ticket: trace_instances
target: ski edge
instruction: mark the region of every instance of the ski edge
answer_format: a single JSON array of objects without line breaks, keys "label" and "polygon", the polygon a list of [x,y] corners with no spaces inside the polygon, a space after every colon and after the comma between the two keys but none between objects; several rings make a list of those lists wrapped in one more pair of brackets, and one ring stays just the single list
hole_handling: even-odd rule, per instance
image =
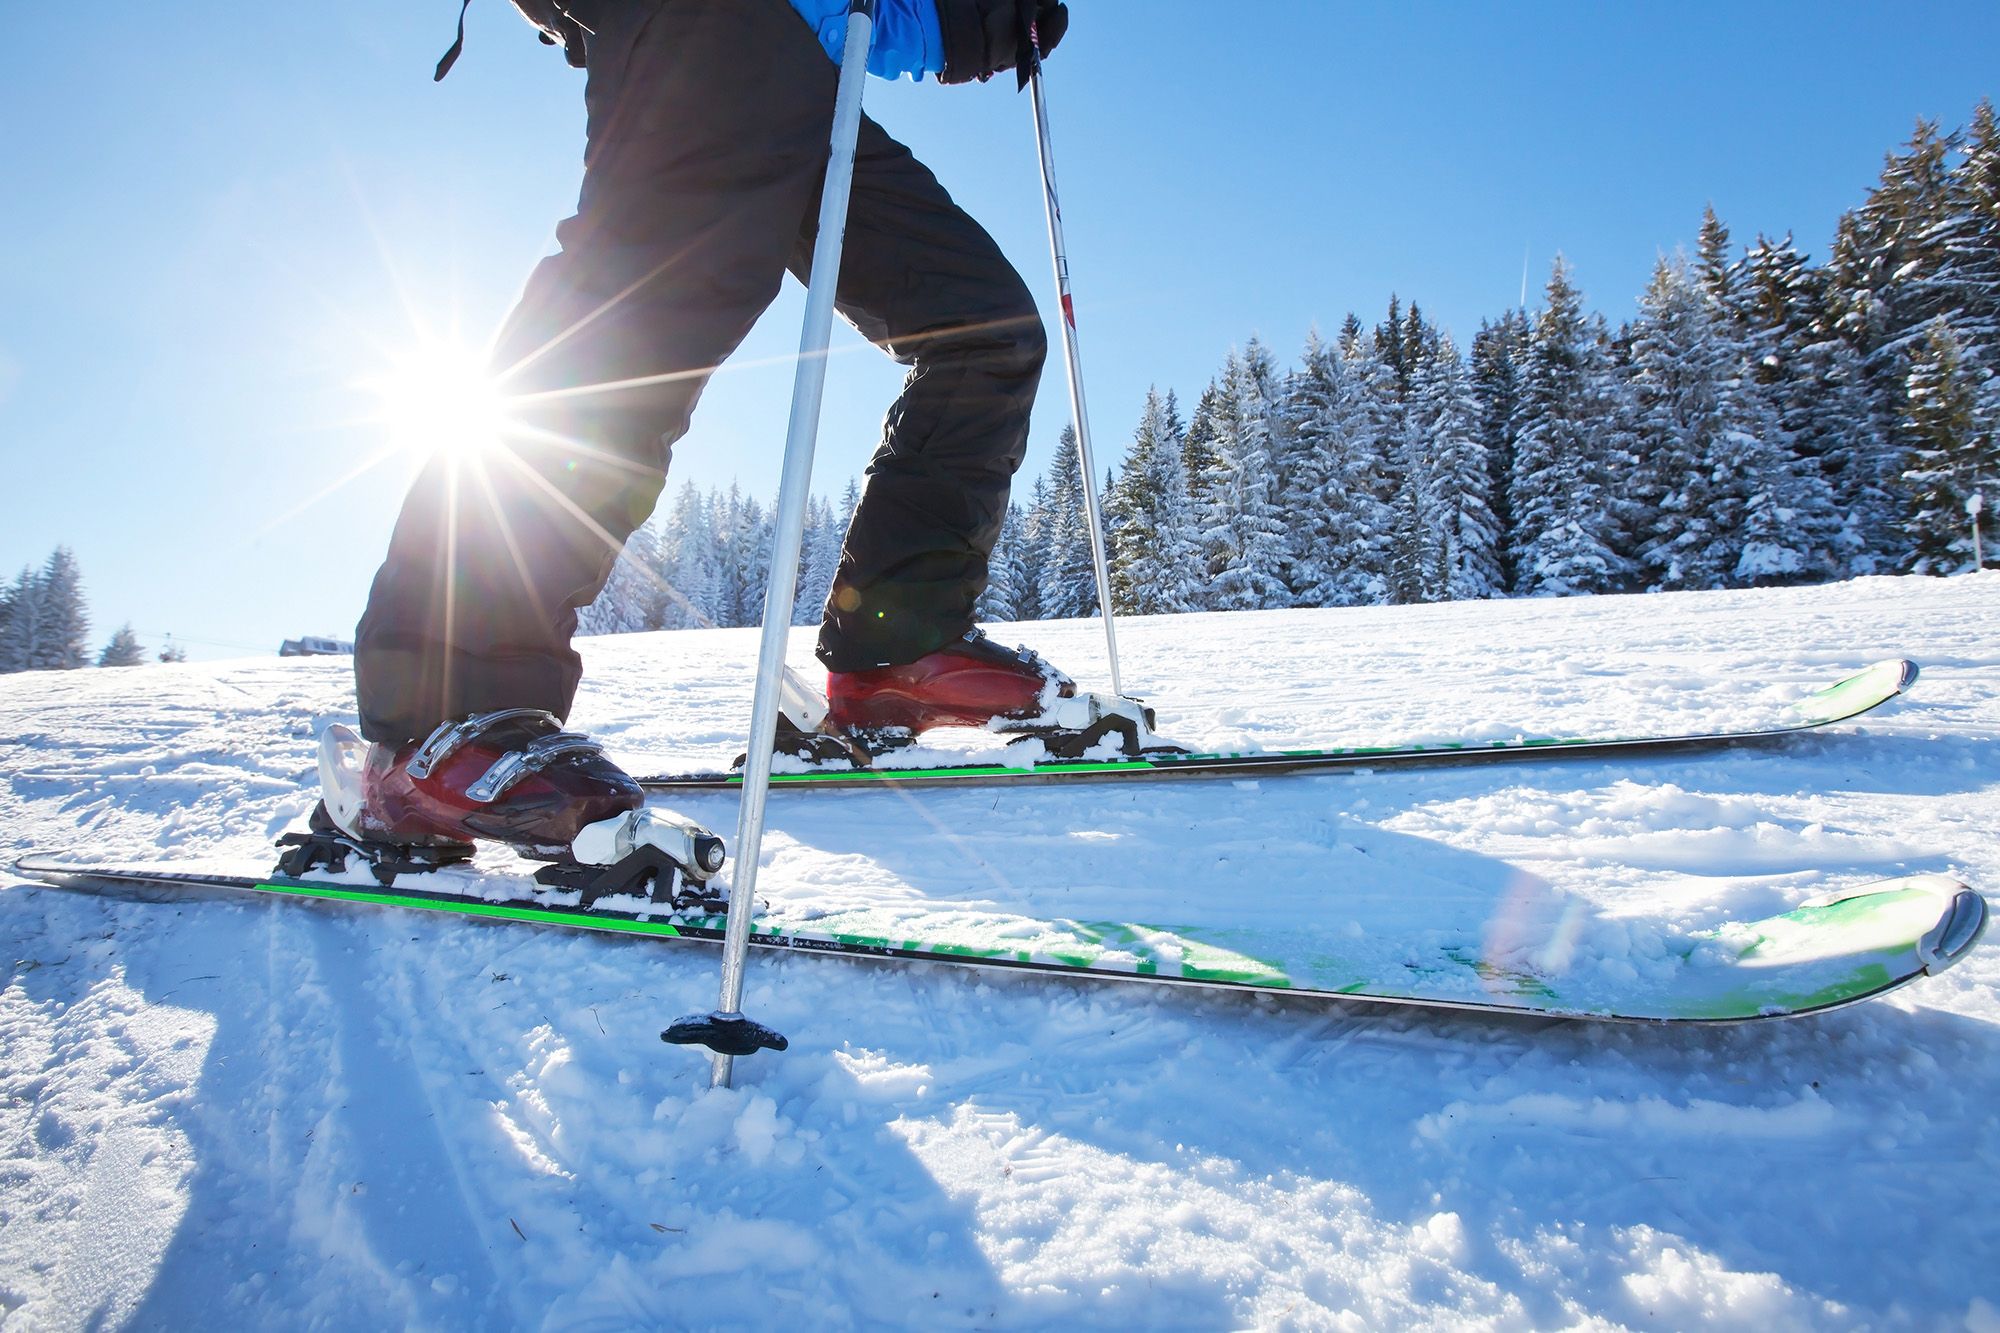
[{"label": "ski edge", "polygon": [[[1724,1026],[1810,1016],[1880,997],[1921,977],[1937,975],[1964,956],[1984,934],[1989,914],[1983,896],[1949,876],[1933,874],[1872,883],[1800,905],[1806,908],[1865,896],[1891,885],[1923,888],[1942,903],[1939,920],[1913,948],[1913,967],[1873,988],[1814,1004],[1722,1016],[1625,1014],[1607,1010],[1376,992],[1354,992],[1245,980],[1068,964],[1056,960],[953,952],[943,948],[787,933],[752,933],[750,943],[762,949],[827,954],[863,961],[915,962],[1032,973],[1070,981],[1152,982],[1232,994],[1434,1009],[1527,1019],[1603,1022],[1648,1026]],[[92,866],[32,853],[13,862],[14,873],[43,885],[88,892],[146,887],[216,890],[221,896],[241,893],[455,914],[477,921],[523,923],[589,931],[721,944],[724,928],[691,921],[664,908],[657,914],[611,914],[516,900],[492,901],[395,885],[381,889],[280,876],[256,877],[138,867]]]},{"label": "ski edge", "polygon": [[[1276,776],[1313,772],[1352,771],[1378,765],[1402,767],[1579,758],[1639,750],[1669,751],[1733,744],[1769,743],[1855,719],[1906,693],[1921,676],[1918,664],[1908,659],[1884,659],[1817,690],[1808,699],[1835,699],[1871,680],[1877,686],[1854,703],[1827,714],[1776,727],[1660,736],[1551,738],[1512,741],[1272,751],[1047,762],[1027,767],[986,764],[772,773],[773,789],[897,786],[971,787],[979,785]],[[637,780],[648,791],[733,790],[741,788],[740,773],[711,771],[646,776]]]}]

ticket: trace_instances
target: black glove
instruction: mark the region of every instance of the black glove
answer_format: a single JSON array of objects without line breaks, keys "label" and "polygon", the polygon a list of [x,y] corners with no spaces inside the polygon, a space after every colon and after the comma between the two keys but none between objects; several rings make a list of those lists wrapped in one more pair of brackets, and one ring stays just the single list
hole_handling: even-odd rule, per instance
[{"label": "black glove", "polygon": [[982,81],[1008,69],[1016,69],[1019,85],[1025,86],[1036,59],[1052,52],[1067,30],[1068,10],[1062,0],[937,0],[945,50],[945,68],[938,78],[946,84]]}]

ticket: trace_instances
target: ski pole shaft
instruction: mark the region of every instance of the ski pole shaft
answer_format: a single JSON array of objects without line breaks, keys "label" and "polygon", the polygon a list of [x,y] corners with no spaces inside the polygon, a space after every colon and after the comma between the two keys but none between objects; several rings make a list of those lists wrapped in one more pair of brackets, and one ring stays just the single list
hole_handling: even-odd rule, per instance
[{"label": "ski pole shaft", "polygon": [[1031,99],[1044,192],[1044,201],[1059,301],[1071,412],[1077,438],[1088,531],[1091,545],[1098,598],[1104,625],[1113,694],[1123,694],[1113,612],[1106,549],[1080,362],[1080,352],[1059,201],[1054,178],[1053,157],[1040,57],[1032,51],[1036,39],[1031,36]]},{"label": "ski pole shaft", "polygon": [[[830,143],[829,164],[822,192],[774,530],[772,562],[765,601],[751,730],[747,748],[724,948],[719,1014],[740,1016],[743,979],[779,710],[781,687],[825,378],[827,356],[861,114],[862,92],[872,34],[875,0],[851,0]],[[712,1067],[712,1086],[729,1086],[734,1056],[716,1052]]]}]

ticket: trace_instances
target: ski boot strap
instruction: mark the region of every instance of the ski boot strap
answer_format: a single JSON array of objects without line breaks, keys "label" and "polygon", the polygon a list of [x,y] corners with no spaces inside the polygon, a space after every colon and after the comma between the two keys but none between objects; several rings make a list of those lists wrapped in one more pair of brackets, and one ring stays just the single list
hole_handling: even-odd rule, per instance
[{"label": "ski boot strap", "polygon": [[[1013,656],[1023,664],[1034,669],[1060,686],[1064,684],[1074,686],[1074,681],[1059,669],[1055,667],[1034,650],[1024,645],[1017,645],[1011,651]],[[998,641],[991,639],[982,628],[975,626],[964,635],[962,641],[969,643],[988,642],[999,648]]]},{"label": "ski boot strap", "polygon": [[583,734],[562,731],[560,721],[545,710],[519,708],[472,715],[462,720],[445,722],[435,729],[409,760],[405,769],[413,780],[425,779],[464,745],[511,721],[537,722],[555,730],[499,757],[481,777],[466,787],[466,798],[483,805],[496,801],[523,778],[570,757],[602,754],[602,746]]}]

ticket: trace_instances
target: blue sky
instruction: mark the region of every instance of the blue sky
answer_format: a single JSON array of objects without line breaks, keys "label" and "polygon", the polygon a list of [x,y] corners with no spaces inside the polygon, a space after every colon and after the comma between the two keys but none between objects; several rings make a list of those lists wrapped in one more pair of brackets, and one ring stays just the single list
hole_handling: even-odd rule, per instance
[{"label": "blue sky", "polygon": [[[581,159],[580,77],[536,43],[503,0],[474,0],[465,59],[442,86],[428,72],[452,36],[451,0],[277,6],[212,0],[194,21],[171,5],[39,6],[0,0],[10,34],[0,57],[0,423],[0,574],[69,543],[83,566],[99,643],[128,619],[150,644],[171,631],[198,657],[270,651],[287,635],[350,632],[416,459],[385,451],[370,389],[424,333],[479,342],[495,324],[573,200]],[[1149,382],[1195,396],[1231,345],[1257,334],[1289,359],[1315,321],[1330,331],[1350,308],[1373,320],[1395,291],[1469,340],[1479,321],[1518,300],[1526,257],[1531,299],[1561,249],[1597,310],[1627,315],[1658,254],[1692,243],[1703,205],[1712,200],[1738,240],[1791,230],[1815,257],[1919,115],[1962,125],[1978,98],[1999,93],[2000,7],[1992,4],[1342,4],[1076,0],[1070,37],[1049,66],[1049,92],[1095,434],[1107,456],[1122,450]],[[924,158],[1052,303],[1027,102],[1006,82],[964,89],[871,82],[868,108]],[[710,388],[671,478],[774,494],[801,306],[792,287]],[[895,367],[843,330],[821,431],[819,489],[836,492],[860,469],[900,378]],[[1053,363],[1036,417],[1029,470],[1044,468],[1067,408]]]}]

